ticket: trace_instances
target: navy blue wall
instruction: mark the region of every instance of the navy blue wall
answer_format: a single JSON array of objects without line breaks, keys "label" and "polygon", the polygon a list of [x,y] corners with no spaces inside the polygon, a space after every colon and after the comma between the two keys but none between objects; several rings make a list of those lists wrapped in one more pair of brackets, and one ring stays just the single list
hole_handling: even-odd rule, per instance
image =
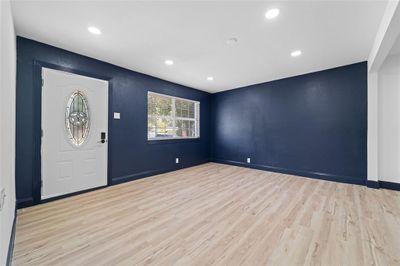
[{"label": "navy blue wall", "polygon": [[[211,149],[212,157],[215,161],[248,166],[263,169],[306,176],[345,182],[362,184],[366,183],[367,161],[367,63],[363,62],[346,66],[265,83],[214,94],[212,101],[212,142]],[[251,164],[246,163],[246,157],[251,157]]]},{"label": "navy blue wall", "polygon": [[[110,139],[109,146],[109,184],[117,183],[205,162],[209,160],[210,130],[210,94],[132,71],[77,54],[24,38],[17,37],[17,96],[16,177],[17,201],[19,206],[26,206],[39,202],[40,196],[40,108],[41,104],[40,77],[40,65],[50,66],[68,71],[91,76],[109,79],[110,83],[109,128]],[[148,90],[175,96],[201,101],[201,138],[197,140],[184,140],[147,142],[147,94]],[[112,112],[121,112],[121,120],[112,120]],[[175,157],[180,157],[181,164],[175,165]]]}]

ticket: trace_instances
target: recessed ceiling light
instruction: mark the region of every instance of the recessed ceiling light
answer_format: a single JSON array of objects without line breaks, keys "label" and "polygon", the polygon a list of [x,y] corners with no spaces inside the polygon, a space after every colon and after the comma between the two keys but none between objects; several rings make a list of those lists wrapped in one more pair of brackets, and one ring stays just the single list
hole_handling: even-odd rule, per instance
[{"label": "recessed ceiling light", "polygon": [[165,64],[168,65],[173,65],[174,64],[173,60],[165,60]]},{"label": "recessed ceiling light", "polygon": [[211,76],[210,76],[208,77],[207,78],[208,81],[213,81],[215,79]]},{"label": "recessed ceiling light", "polygon": [[291,56],[294,57],[300,56],[302,54],[301,50],[296,50],[292,52],[291,51]]},{"label": "recessed ceiling light", "polygon": [[232,38],[227,39],[226,43],[229,45],[233,45],[237,43],[238,41],[238,39],[234,37],[230,37]]},{"label": "recessed ceiling light", "polygon": [[275,18],[279,15],[280,11],[279,9],[275,8],[269,10],[265,13],[265,17],[270,20]]},{"label": "recessed ceiling light", "polygon": [[101,34],[101,30],[98,28],[91,26],[89,28],[88,26],[88,31],[93,34],[95,35],[99,35]]}]

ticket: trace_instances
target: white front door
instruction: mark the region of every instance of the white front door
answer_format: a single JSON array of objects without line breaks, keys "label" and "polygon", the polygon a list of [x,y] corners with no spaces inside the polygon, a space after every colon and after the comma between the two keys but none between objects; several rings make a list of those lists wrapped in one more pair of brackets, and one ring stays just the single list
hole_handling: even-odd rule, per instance
[{"label": "white front door", "polygon": [[42,128],[41,165],[42,183],[41,198],[45,199],[92,188],[107,185],[107,148],[108,126],[108,82],[106,81],[46,68],[42,68],[42,77],[43,81],[42,92]]}]

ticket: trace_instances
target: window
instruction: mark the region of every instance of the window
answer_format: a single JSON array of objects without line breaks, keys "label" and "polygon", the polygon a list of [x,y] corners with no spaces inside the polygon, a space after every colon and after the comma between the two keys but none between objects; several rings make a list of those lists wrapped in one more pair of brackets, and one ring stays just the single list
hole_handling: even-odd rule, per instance
[{"label": "window", "polygon": [[200,127],[199,120],[200,102],[165,95],[151,92],[148,92],[148,140],[167,139],[174,139],[197,138],[200,136]]},{"label": "window", "polygon": [[69,98],[66,108],[65,123],[69,141],[71,142],[71,144],[77,147],[81,146],[87,139],[88,137],[90,126],[90,120],[88,103],[86,98],[81,91],[75,91]]}]

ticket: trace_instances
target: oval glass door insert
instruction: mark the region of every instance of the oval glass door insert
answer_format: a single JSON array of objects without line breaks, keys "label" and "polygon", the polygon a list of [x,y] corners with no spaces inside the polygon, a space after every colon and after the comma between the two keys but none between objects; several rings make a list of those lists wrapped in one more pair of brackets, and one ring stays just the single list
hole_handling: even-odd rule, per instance
[{"label": "oval glass door insert", "polygon": [[65,123],[67,132],[67,136],[71,144],[77,147],[81,146],[87,139],[89,134],[90,126],[90,119],[89,108],[87,99],[84,94],[80,91],[75,91],[70,97],[67,104],[66,110]]}]

